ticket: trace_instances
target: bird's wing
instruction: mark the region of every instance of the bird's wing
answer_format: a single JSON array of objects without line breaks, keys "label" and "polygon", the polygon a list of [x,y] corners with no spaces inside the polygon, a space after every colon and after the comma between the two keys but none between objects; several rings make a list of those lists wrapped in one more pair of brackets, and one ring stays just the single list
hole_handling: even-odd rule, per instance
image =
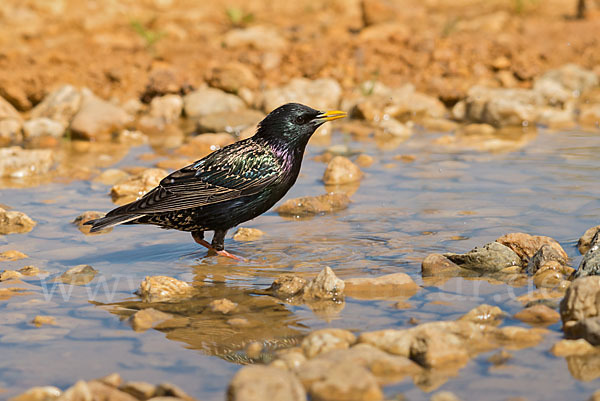
[{"label": "bird's wing", "polygon": [[204,158],[171,174],[163,179],[157,187],[138,200],[114,210],[109,214],[138,214],[159,213],[202,206],[222,202],[257,193],[275,181],[281,172],[281,166],[279,161],[272,151],[259,146],[252,142],[243,141],[229,146],[211,154]]}]

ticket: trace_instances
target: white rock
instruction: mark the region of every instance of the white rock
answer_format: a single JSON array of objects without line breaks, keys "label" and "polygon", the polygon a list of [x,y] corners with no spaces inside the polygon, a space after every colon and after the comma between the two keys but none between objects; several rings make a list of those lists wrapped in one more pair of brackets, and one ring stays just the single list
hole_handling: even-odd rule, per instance
[{"label": "white rock", "polygon": [[512,126],[536,122],[540,113],[540,108],[545,104],[545,100],[541,94],[532,90],[524,89],[489,88],[481,86],[474,86],[468,91],[468,95],[465,101],[465,118],[470,121],[486,123],[495,126]]},{"label": "white rock", "polygon": [[50,94],[39,104],[31,111],[31,118],[46,117],[59,122],[66,126],[67,126],[73,117],[78,111],[82,101],[82,93],[71,85],[63,85]]},{"label": "white rock", "polygon": [[44,136],[49,136],[57,138],[61,138],[65,130],[65,126],[59,122],[45,117],[39,117],[41,118],[36,118],[26,121],[23,125],[23,131],[25,139],[29,139],[36,138]]},{"label": "white rock", "polygon": [[269,112],[286,103],[293,102],[301,103],[322,111],[337,108],[341,99],[342,91],[341,87],[337,81],[327,78],[311,80],[304,78],[294,78],[286,85],[281,87],[268,90],[264,92],[263,108],[265,112]]},{"label": "white rock", "polygon": [[150,104],[150,116],[155,117],[162,118],[166,124],[170,124],[178,120],[183,110],[183,100],[180,96],[172,94],[153,98]]},{"label": "white rock", "polygon": [[243,100],[236,96],[225,92],[221,90],[207,87],[208,88],[201,88],[186,95],[183,100],[184,104],[184,110],[187,117],[195,118],[214,113],[225,112],[233,112],[245,108],[245,104]]},{"label": "white rock", "polygon": [[70,127],[74,134],[85,139],[97,139],[101,136],[106,136],[122,128],[128,123],[132,121],[132,117],[124,111],[121,107],[97,97],[90,90],[84,90],[82,103],[79,109],[71,121]]}]

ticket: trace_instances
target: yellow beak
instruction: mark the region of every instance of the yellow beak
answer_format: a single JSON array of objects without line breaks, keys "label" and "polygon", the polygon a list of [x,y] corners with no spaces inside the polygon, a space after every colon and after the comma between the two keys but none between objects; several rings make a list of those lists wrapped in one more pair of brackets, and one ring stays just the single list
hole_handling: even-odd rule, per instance
[{"label": "yellow beak", "polygon": [[336,110],[332,110],[334,111],[328,111],[318,115],[316,118],[323,121],[323,122],[330,121],[346,117],[347,113],[342,111]]}]

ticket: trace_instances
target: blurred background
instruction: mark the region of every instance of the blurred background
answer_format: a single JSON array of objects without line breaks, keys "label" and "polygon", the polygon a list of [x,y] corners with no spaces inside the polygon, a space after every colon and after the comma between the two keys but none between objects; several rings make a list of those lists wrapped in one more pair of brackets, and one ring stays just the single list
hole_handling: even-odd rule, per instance
[{"label": "blurred background", "polygon": [[[362,82],[375,79],[391,86],[411,82],[420,90],[438,96],[447,106],[465,96],[467,89],[477,83],[496,86],[529,86],[536,75],[569,62],[596,69],[600,66],[598,5],[595,0],[317,0],[278,1],[110,0],[89,1],[67,0],[4,0],[0,8],[0,94],[21,111],[26,111],[41,100],[58,83],[68,82],[77,86],[85,86],[104,98],[115,97],[123,101],[154,91],[182,91],[212,82],[216,87],[215,69],[236,62],[243,63],[245,84],[252,89],[280,85],[295,77],[332,77],[347,90]],[[585,19],[576,19],[580,4],[587,4]],[[160,70],[168,70],[169,74],[156,77]],[[252,28],[251,32],[238,30]]]}]

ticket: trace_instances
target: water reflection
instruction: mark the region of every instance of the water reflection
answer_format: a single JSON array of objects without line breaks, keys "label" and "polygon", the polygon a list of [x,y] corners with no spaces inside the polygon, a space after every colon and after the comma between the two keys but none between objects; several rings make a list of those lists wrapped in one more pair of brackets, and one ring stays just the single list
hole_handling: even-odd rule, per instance
[{"label": "water reflection", "polygon": [[[229,286],[223,283],[203,284],[206,275],[198,274],[194,281],[199,295],[179,302],[148,303],[140,301],[126,301],[101,305],[107,310],[123,319],[130,318],[135,312],[148,308],[171,314],[173,317],[157,324],[154,329],[164,333],[167,339],[184,343],[186,348],[198,350],[208,355],[213,355],[235,363],[247,363],[259,361],[268,361],[275,350],[296,345],[303,337],[307,330],[299,318],[281,301],[266,295],[258,295],[252,289]],[[226,299],[236,304],[234,310],[223,312],[211,307],[211,301]],[[260,343],[263,349],[259,357],[246,355],[245,349],[251,343]]]},{"label": "water reflection", "polygon": [[600,377],[600,354],[596,353],[585,355],[568,356],[566,359],[569,371],[574,378],[581,381],[585,381],[585,382],[594,380]]}]

